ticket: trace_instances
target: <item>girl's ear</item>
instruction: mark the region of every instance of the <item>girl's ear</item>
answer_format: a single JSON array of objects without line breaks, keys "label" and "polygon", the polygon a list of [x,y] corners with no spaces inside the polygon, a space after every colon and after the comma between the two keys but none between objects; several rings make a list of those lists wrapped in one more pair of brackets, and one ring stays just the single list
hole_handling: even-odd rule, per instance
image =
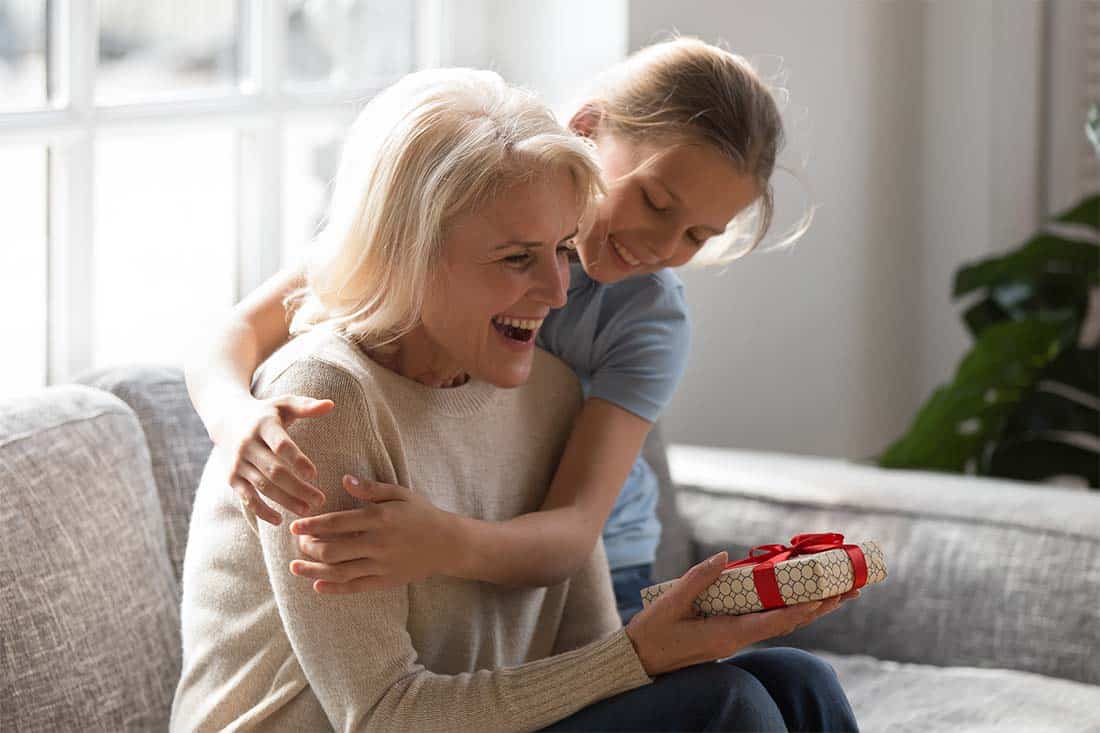
[{"label": "girl's ear", "polygon": [[590,102],[582,105],[580,109],[574,114],[569,123],[570,130],[583,137],[590,138],[595,138],[598,129],[603,116],[602,110],[598,104]]}]

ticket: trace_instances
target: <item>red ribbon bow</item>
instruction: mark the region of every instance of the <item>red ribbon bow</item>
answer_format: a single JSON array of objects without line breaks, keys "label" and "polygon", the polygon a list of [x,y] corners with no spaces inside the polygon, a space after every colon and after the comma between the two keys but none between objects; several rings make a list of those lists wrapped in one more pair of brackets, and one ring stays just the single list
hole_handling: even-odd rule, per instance
[{"label": "red ribbon bow", "polygon": [[752,548],[744,559],[727,563],[724,570],[747,565],[753,565],[753,576],[756,589],[765,609],[781,607],[786,605],[781,596],[775,574],[775,565],[797,556],[813,554],[835,549],[844,549],[850,558],[855,576],[854,589],[862,588],[867,582],[867,569],[866,560],[861,548],[854,544],[844,544],[844,535],[839,533],[815,533],[797,535],[790,539],[791,545],[773,544],[763,545]]}]

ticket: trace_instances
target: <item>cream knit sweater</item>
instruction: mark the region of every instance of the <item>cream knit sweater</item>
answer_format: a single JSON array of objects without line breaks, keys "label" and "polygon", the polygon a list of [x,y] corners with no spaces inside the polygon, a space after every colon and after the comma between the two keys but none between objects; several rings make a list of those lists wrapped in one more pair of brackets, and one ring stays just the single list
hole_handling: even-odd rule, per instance
[{"label": "cream knit sweater", "polygon": [[[650,682],[618,620],[602,543],[578,575],[551,588],[512,588],[440,576],[392,590],[337,596],[315,594],[309,579],[293,576],[287,566],[299,554],[286,512],[281,527],[259,522],[224,482],[225,470],[215,455],[207,465],[196,496],[184,566],[182,612],[183,670],[172,708],[171,730],[514,731],[538,729],[595,702]],[[576,378],[563,363],[537,350],[529,384],[508,391],[475,381],[450,389],[431,389],[381,367],[346,340],[322,327],[292,341],[263,364],[253,390],[260,397],[291,393],[335,400],[336,408],[325,417],[296,422],[288,432],[319,469],[318,484],[329,497],[319,513],[355,508],[362,503],[341,489],[341,476],[347,473],[412,487],[443,509],[497,521],[539,509],[581,400]]]}]

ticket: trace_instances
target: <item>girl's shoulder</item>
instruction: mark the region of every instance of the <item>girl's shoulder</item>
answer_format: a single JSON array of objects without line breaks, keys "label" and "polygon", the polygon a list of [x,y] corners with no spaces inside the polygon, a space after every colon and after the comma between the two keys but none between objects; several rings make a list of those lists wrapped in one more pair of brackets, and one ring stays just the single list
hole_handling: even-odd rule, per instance
[{"label": "girl's shoulder", "polygon": [[648,303],[686,312],[683,282],[676,272],[668,268],[606,284],[591,280],[578,263],[571,267],[571,277],[568,302],[564,308],[588,309],[596,307],[602,310],[615,309],[629,303],[636,305]]}]

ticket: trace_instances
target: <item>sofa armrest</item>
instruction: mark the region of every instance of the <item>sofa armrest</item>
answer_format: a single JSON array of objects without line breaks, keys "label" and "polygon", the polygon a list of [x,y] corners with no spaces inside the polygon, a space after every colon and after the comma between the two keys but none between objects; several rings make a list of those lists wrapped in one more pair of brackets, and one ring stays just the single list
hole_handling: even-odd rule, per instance
[{"label": "sofa armrest", "polygon": [[697,558],[725,548],[737,559],[755,545],[787,541],[797,533],[838,531],[851,541],[877,540],[885,551],[889,577],[837,612],[774,643],[932,664],[1013,668],[1100,684],[1100,605],[1100,493],[1052,486],[922,471],[888,470],[838,459],[674,445],[669,450],[671,477],[677,485],[677,509],[688,525]]}]

